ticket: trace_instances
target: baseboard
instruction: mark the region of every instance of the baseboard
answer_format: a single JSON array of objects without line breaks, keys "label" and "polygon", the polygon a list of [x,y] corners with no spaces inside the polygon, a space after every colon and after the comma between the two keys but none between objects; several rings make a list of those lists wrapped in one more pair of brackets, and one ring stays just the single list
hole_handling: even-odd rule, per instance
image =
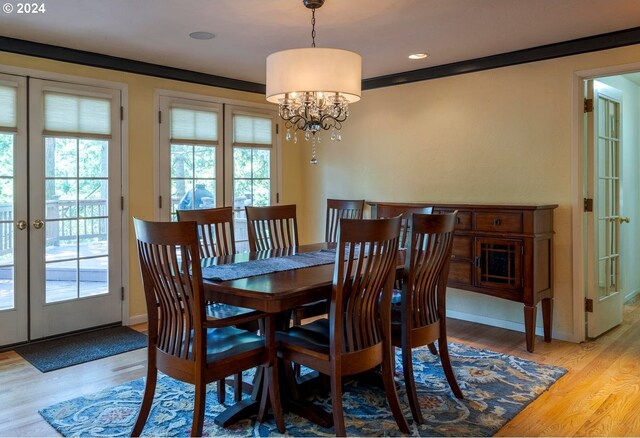
[{"label": "baseboard", "polygon": [[639,294],[640,294],[640,289],[637,289],[629,293],[624,296],[624,301],[625,303],[629,301],[635,297]]},{"label": "baseboard", "polygon": [[[497,327],[516,331],[524,333],[525,329],[524,323],[520,323],[516,322],[497,319],[479,315],[465,313],[457,311],[447,310],[447,317]],[[552,338],[565,341],[577,343],[582,342],[572,333],[568,333],[556,330],[552,330]],[[536,327],[536,335],[543,336],[543,327]]]},{"label": "baseboard", "polygon": [[131,326],[132,325],[142,324],[148,322],[147,314],[141,314],[143,315],[138,315],[130,316],[127,325]]}]

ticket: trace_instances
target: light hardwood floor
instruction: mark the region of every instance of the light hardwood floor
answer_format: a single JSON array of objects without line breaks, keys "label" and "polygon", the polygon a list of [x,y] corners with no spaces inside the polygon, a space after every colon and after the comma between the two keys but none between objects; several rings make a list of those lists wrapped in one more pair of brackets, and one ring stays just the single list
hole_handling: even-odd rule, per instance
[{"label": "light hardwood floor", "polygon": [[[498,436],[640,436],[640,311],[640,299],[625,306],[625,319],[623,324],[595,340],[580,345],[559,341],[545,344],[539,337],[535,353],[526,352],[523,333],[455,320],[449,320],[448,328],[450,340],[567,368],[570,372],[499,431]],[[146,348],[104,359],[44,374],[34,368],[13,351],[0,353],[0,436],[54,436],[58,434],[40,417],[37,410],[50,404],[93,392],[144,376],[146,359]]]}]

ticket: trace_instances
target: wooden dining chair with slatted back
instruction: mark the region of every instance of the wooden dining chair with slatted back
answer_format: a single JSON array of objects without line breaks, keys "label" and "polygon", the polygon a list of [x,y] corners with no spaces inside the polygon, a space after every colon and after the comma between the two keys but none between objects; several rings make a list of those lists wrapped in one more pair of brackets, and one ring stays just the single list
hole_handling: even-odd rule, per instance
[{"label": "wooden dining chair with slatted back", "polygon": [[405,277],[400,302],[392,303],[392,333],[393,345],[402,349],[403,363],[403,373],[408,397],[414,421],[420,425],[424,422],[417,395],[412,364],[412,349],[420,346],[431,345],[437,340],[440,359],[449,385],[457,398],[462,399],[463,395],[453,372],[448,350],[446,330],[446,290],[457,212],[449,214],[413,214],[410,220],[411,231],[409,247],[405,265]]},{"label": "wooden dining chair with slatted back", "polygon": [[[254,319],[257,312],[228,312],[232,315],[219,318],[207,314],[199,253],[199,240],[196,222],[151,222],[134,218],[138,253],[148,314],[148,369],[142,405],[132,432],[132,436],[140,436],[147,419],[153,402],[158,370],[170,377],[195,385],[194,409],[191,436],[201,436],[203,427],[207,384],[259,365],[265,365],[270,383],[278,381],[277,361],[270,362],[264,339],[254,333],[238,329],[232,326]],[[269,392],[271,403],[280,431],[284,433],[284,425],[279,395],[275,390]]]},{"label": "wooden dining chair with slatted back", "polygon": [[[327,199],[325,238],[325,242],[336,243],[340,219],[363,219],[364,200],[351,200]],[[326,314],[328,311],[326,299],[320,301],[299,307],[294,311],[292,316],[294,324],[300,324],[303,319],[310,318]],[[300,374],[297,370],[295,374]]]},{"label": "wooden dining chair with slatted back", "polygon": [[337,242],[337,238],[339,222],[341,218],[352,219],[362,219],[364,210],[364,200],[353,200],[327,199],[325,238],[325,242]]},{"label": "wooden dining chair with slatted back", "polygon": [[[220,257],[236,253],[232,206],[219,208],[186,210],[176,210],[178,221],[196,221],[200,243],[200,251],[201,257]],[[242,373],[238,373],[235,377],[234,386],[234,396],[236,403],[242,399]],[[218,383],[218,403],[225,403],[225,380],[221,379]],[[248,329],[250,325],[256,332],[262,315],[258,314],[255,321],[245,324],[241,328]],[[220,304],[208,302],[207,309],[217,310]],[[239,311],[246,311],[245,309],[235,308]]]},{"label": "wooden dining chair with slatted back", "polygon": [[293,327],[276,333],[278,344],[278,355],[286,361],[296,362],[329,376],[335,434],[342,437],[346,434],[342,402],[342,378],[376,368],[381,365],[385,392],[393,415],[402,433],[409,433],[408,425],[402,413],[393,377],[394,369],[393,349],[390,342],[390,319],[391,295],[397,261],[398,241],[400,222],[399,218],[372,220],[344,219],[340,221],[340,228],[328,318],[318,319],[310,323]]},{"label": "wooden dining chair with slatted back", "polygon": [[395,217],[402,214],[400,237],[399,242],[399,248],[406,248],[408,243],[407,239],[410,234],[410,228],[409,219],[412,214],[431,214],[434,208],[430,207],[424,207],[385,203],[378,203],[376,206],[376,218],[386,218]]},{"label": "wooden dining chair with slatted back", "polygon": [[294,247],[299,245],[296,211],[296,204],[290,205],[278,205],[263,207],[245,207],[247,221],[249,246],[251,252],[275,249],[282,249]]}]

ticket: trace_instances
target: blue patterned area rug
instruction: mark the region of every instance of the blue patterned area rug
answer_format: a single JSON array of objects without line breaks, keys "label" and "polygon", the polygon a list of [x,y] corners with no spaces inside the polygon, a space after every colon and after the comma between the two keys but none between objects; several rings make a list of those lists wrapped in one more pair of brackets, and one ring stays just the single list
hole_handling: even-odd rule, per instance
[{"label": "blue patterned area rug", "polygon": [[[566,373],[565,369],[541,364],[515,357],[451,343],[450,349],[454,370],[466,399],[458,400],[452,394],[443,374],[438,357],[434,356],[426,349],[415,349],[413,358],[419,395],[426,424],[418,426],[411,424],[411,434],[415,436],[492,436],[506,423]],[[141,402],[144,386],[143,378],[91,395],[56,404],[39,412],[62,436],[128,436],[131,432]],[[387,405],[384,392],[380,389],[360,386],[354,381],[345,384],[344,405],[347,434],[353,436],[394,436],[400,434]],[[153,407],[142,435],[151,436],[187,436],[190,432],[193,404],[193,386],[179,382],[163,375],[159,379]],[[226,407],[217,403],[214,384],[208,385],[206,414],[203,435],[208,436],[279,436],[273,419],[261,424],[251,418],[226,429],[215,426],[213,419]],[[285,419],[288,434],[294,436],[332,436],[334,429],[324,429],[292,414],[286,414]],[[412,423],[401,374],[398,378],[399,392],[406,418]],[[330,412],[331,400],[327,397],[313,400]],[[397,349],[396,362],[397,370],[401,370],[401,357]],[[229,389],[227,400],[232,401],[232,395]]]}]

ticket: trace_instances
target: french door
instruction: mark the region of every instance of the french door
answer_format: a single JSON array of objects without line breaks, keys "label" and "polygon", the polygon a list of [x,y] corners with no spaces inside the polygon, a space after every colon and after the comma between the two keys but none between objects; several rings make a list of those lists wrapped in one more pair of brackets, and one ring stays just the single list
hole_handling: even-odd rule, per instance
[{"label": "french door", "polygon": [[621,216],[621,128],[622,92],[590,79],[587,83],[587,97],[593,100],[593,111],[586,112],[587,128],[587,198],[593,198],[593,213],[586,213],[587,231],[591,237],[587,239],[587,298],[592,300],[594,311],[587,313],[587,337],[595,337],[623,322],[623,296],[620,280],[620,254],[621,224],[629,219]]},{"label": "french door", "polygon": [[[121,168],[120,91],[35,79],[16,78],[16,126],[12,134],[8,129],[0,135],[0,147],[14,154],[3,153],[0,163],[0,176],[3,185],[1,201],[11,213],[2,214],[2,254],[0,261],[3,289],[0,305],[0,346],[121,321]],[[15,328],[7,336],[4,329],[11,326]],[[26,101],[27,88],[29,96],[28,107]]]},{"label": "french door", "polygon": [[176,220],[175,210],[232,206],[234,210],[234,226],[237,252],[248,251],[248,235],[244,206],[266,206],[277,203],[277,146],[275,122],[276,115],[273,111],[195,99],[187,99],[160,95],[159,104],[160,141],[159,166],[160,199],[158,203],[162,220]]}]

